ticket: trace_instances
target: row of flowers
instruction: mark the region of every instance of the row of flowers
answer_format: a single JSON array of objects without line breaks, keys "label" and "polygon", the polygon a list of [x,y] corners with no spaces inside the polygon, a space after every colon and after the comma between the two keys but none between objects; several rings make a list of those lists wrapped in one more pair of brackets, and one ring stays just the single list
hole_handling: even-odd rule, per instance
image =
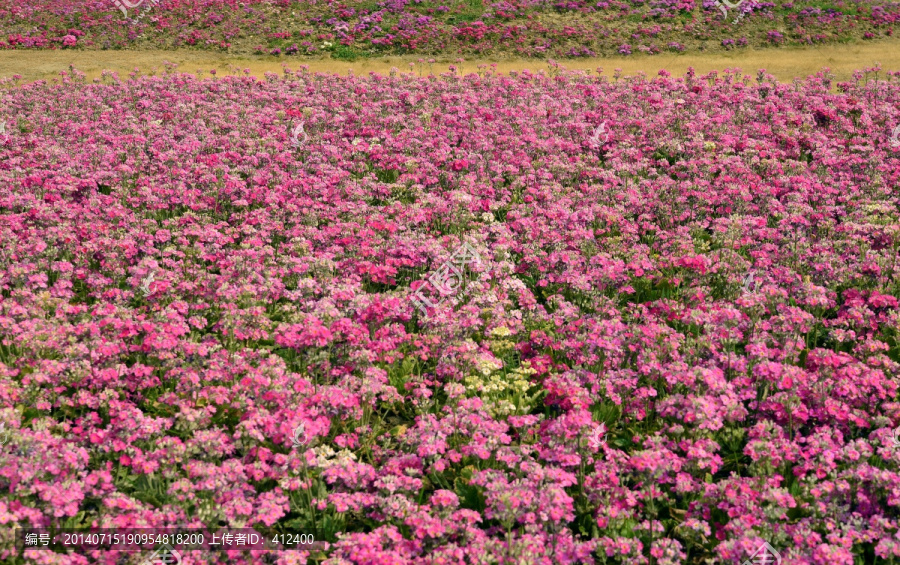
[{"label": "row of flowers", "polygon": [[[54,83],[0,82],[0,416],[6,433],[0,451],[0,519],[6,525],[83,528],[254,527],[270,534],[304,532],[328,543],[324,550],[248,554],[183,552],[183,563],[325,563],[329,565],[428,563],[742,563],[766,541],[790,564],[847,565],[900,558],[900,443],[893,431],[900,421],[900,264],[900,145],[890,138],[900,122],[900,76],[871,69],[835,86],[827,73],[783,85],[764,72],[622,78],[555,71],[548,73],[341,77],[307,73],[201,79],[169,68],[164,75],[88,80],[76,70]],[[410,299],[463,244],[478,253],[445,301],[423,313]],[[116,564],[117,553],[17,551],[7,527],[0,535],[3,563]]]},{"label": "row of flowers", "polygon": [[581,57],[636,52],[657,53],[673,43],[686,46],[690,51],[733,48],[739,37],[753,46],[813,44],[890,37],[900,16],[900,4],[873,0],[823,9],[818,1],[770,2],[751,0],[727,3],[737,8],[727,9],[721,1],[651,0],[542,2],[518,0],[489,3],[473,1],[447,3],[404,0],[333,2],[198,0],[100,0],[27,0],[0,8],[0,47],[11,49],[45,49],[68,48],[101,49],[185,47],[292,55],[312,55],[327,52],[340,58],[402,53],[463,54],[507,53],[522,56]]}]

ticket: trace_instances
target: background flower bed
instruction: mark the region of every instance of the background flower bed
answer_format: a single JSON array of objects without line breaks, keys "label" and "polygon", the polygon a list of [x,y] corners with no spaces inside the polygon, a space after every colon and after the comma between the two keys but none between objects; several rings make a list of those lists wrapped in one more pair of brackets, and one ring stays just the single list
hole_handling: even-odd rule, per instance
[{"label": "background flower bed", "polygon": [[[763,73],[621,79],[575,74],[349,77],[293,75],[202,80],[169,71],[163,76],[86,82],[76,73],[59,84],[2,82],[6,132],[0,135],[0,329],[0,416],[10,434],[0,453],[0,519],[39,526],[91,527],[255,526],[270,532],[311,532],[332,543],[324,554],[186,555],[184,563],[217,562],[439,563],[647,563],[741,563],[766,539],[791,563],[849,564],[899,556],[897,446],[890,437],[898,421],[898,199],[900,153],[887,139],[900,120],[900,80],[869,73],[833,92],[826,73],[788,86]],[[482,257],[463,291],[426,319],[410,302],[411,288],[438,268],[465,241]],[[115,563],[116,553],[58,557],[57,563]],[[5,528],[0,560],[19,564]],[[289,135],[301,120],[307,137],[295,150]],[[602,123],[609,137],[595,150],[589,141]],[[301,447],[292,446],[293,431],[303,425]]]},{"label": "background flower bed", "polygon": [[[447,3],[409,0],[321,2],[206,0],[162,0],[135,23],[128,23],[110,0],[28,0],[0,8],[0,46],[11,48],[67,48],[100,49],[193,47],[242,53],[261,52],[287,56],[305,56],[327,52],[340,59],[387,54],[475,55],[545,57],[573,57],[670,51],[720,50],[743,46],[759,47],[859,41],[891,36],[900,15],[900,3],[881,1],[854,2],[813,0],[766,2],[750,0],[731,10],[726,21],[714,0],[556,1],[504,1],[456,0]],[[133,9],[128,17],[135,18],[145,7]],[[736,23],[739,12],[745,15]]]}]

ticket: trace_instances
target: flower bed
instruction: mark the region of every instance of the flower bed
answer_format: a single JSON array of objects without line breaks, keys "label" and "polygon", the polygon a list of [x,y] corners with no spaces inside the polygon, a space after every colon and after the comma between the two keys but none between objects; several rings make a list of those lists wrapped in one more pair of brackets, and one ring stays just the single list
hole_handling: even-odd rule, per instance
[{"label": "flower bed", "polygon": [[470,0],[447,3],[403,0],[328,2],[204,0],[126,0],[132,7],[121,12],[111,0],[29,0],[0,8],[0,47],[19,49],[50,48],[106,49],[183,47],[302,57],[327,53],[340,60],[387,54],[477,55],[543,57],[588,57],[621,53],[623,44],[643,53],[659,53],[672,43],[686,46],[690,51],[727,49],[735,42],[746,46],[765,47],[871,40],[891,36],[900,15],[900,3],[878,0],[854,3],[839,1],[824,5],[817,0],[793,2],[729,2],[735,9],[715,0],[699,3],[676,0],[587,1],[545,2],[515,0],[492,3]]},{"label": "flower bed", "polygon": [[[207,556],[205,563],[300,563],[313,556],[330,563],[629,563],[741,563],[767,541],[790,563],[842,564],[898,557],[898,502],[898,282],[900,147],[889,139],[900,122],[900,76],[863,75],[833,92],[825,74],[792,85],[736,74],[619,80],[579,74],[351,77],[297,74],[202,79],[169,71],[164,76],[86,81],[76,72],[61,84],[4,82],[0,164],[0,416],[6,436],[0,451],[0,518],[37,527],[255,527],[268,533],[307,533],[330,543],[322,552]],[[447,262],[466,244],[476,254],[440,302],[430,286],[449,281]],[[116,563],[118,553],[62,556],[55,563]],[[7,535],[0,544],[3,563],[21,563]],[[420,291],[438,306],[419,308],[412,300]],[[182,563],[200,563],[201,554],[185,551]]]}]

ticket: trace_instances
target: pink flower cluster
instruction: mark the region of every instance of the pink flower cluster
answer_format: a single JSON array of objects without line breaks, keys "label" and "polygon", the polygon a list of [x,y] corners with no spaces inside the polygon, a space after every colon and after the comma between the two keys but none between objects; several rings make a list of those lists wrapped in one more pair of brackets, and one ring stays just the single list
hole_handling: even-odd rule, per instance
[{"label": "pink flower cluster", "polygon": [[[900,150],[888,138],[900,120],[900,73],[833,86],[827,73],[782,85],[764,72],[609,79],[584,73],[337,77],[285,70],[284,76],[202,78],[170,71],[160,76],[104,77],[91,83],[75,70],[56,83],[2,81],[0,164],[0,417],[8,433],[0,451],[0,523],[48,527],[254,527],[266,533],[310,533],[329,544],[322,552],[184,553],[184,563],[464,564],[741,563],[767,541],[790,565],[889,562],[900,557],[900,446],[893,431],[900,422],[900,264]],[[410,299],[414,289],[465,242],[481,257],[461,293],[424,318]],[[115,553],[50,554],[29,548],[23,558],[38,563],[116,563]],[[2,538],[0,561],[21,562],[9,538]],[[307,136],[297,148],[290,138],[299,118]],[[606,124],[603,144],[590,143],[600,123]]]}]

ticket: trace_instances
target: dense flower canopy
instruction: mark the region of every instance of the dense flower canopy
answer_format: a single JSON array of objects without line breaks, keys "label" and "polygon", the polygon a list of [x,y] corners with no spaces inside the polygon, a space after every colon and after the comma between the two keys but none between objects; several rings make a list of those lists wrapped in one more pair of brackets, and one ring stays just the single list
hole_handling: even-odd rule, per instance
[{"label": "dense flower canopy", "polygon": [[893,36],[900,14],[900,2],[880,0],[838,1],[824,4],[818,0],[551,0],[505,0],[498,2],[475,0],[341,0],[24,0],[0,6],[0,47],[10,49],[56,49],[191,48],[290,56],[328,55],[345,60],[382,54],[496,55],[534,57],[591,57],[600,55],[721,50],[832,43],[882,39]]},{"label": "dense flower canopy", "polygon": [[[340,77],[285,71],[284,76],[207,78],[178,73],[87,81],[76,70],[56,84],[1,82],[0,190],[0,417],[8,434],[0,452],[0,520],[38,527],[254,526],[268,532],[312,532],[330,545],[318,555],[302,551],[247,555],[185,553],[183,563],[301,563],[311,556],[330,564],[471,563],[741,563],[767,541],[790,563],[849,564],[900,557],[898,398],[900,144],[890,140],[900,121],[899,76],[832,85],[827,72],[787,85],[764,73],[620,79],[554,70],[548,74]],[[442,301],[428,284],[464,244],[478,254]],[[27,550],[28,563],[116,563],[116,553],[60,555]],[[0,560],[17,562],[10,537],[2,537]],[[419,309],[412,299],[419,291],[436,307]]]}]

